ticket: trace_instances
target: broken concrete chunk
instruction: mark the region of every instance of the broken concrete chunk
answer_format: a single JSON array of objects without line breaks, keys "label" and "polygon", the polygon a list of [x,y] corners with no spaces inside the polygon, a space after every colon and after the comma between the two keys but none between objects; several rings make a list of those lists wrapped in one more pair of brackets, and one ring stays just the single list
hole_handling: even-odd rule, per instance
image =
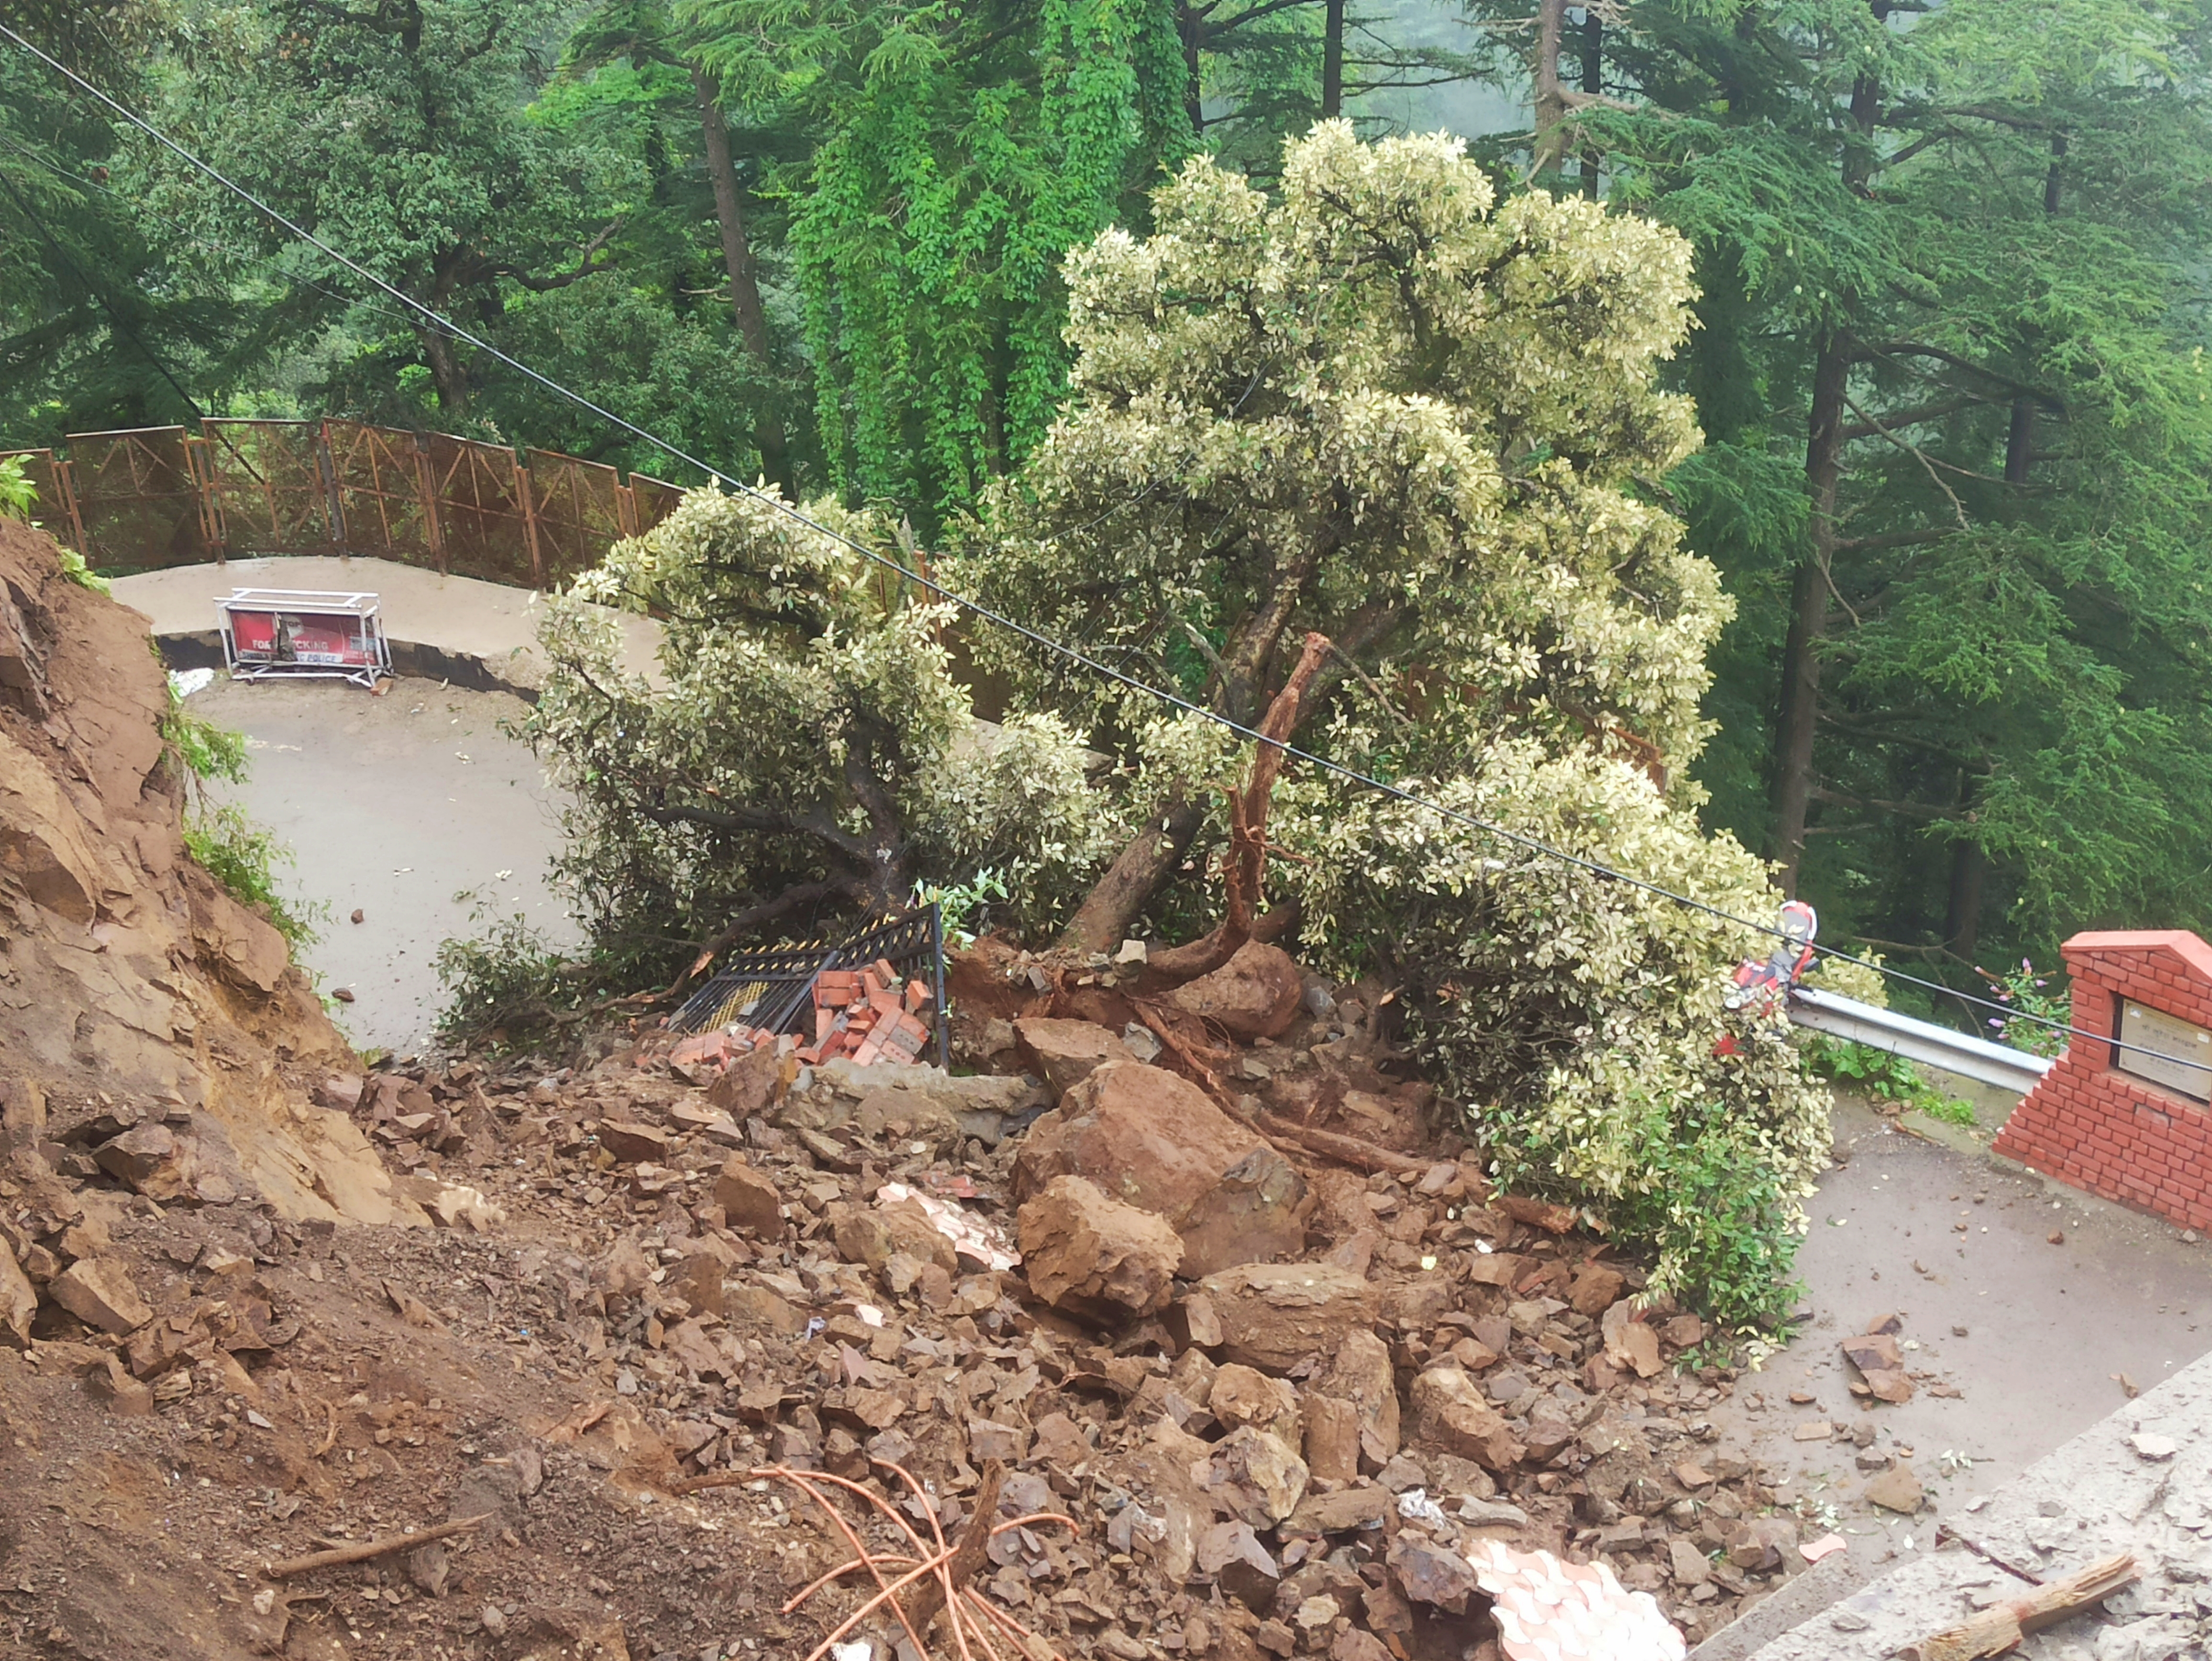
[{"label": "broken concrete chunk", "polygon": [[1099,1319],[1146,1316],[1164,1308],[1172,1295],[1174,1277],[1182,1259],[1182,1244],[1172,1226],[1158,1215],[1115,1201],[1081,1176],[1059,1176],[1018,1209],[1017,1221],[1018,1242],[1031,1289],[1048,1305]]}]

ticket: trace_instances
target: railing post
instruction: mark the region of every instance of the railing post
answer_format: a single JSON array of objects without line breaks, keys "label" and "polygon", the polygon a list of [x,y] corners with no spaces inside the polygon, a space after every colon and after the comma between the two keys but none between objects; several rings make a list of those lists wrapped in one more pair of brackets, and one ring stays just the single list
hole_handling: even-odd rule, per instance
[{"label": "railing post", "polygon": [[517,490],[523,512],[526,546],[531,560],[533,587],[542,592],[545,587],[538,514],[532,475],[526,463],[518,457],[515,473]]},{"label": "railing post", "polygon": [[342,557],[349,552],[349,528],[347,523],[334,453],[330,444],[328,419],[316,423],[314,453],[319,482],[321,485],[326,531],[331,545],[339,550]]},{"label": "railing post", "polygon": [[446,546],[430,448],[422,433],[413,434],[416,461],[416,485],[428,548],[435,563],[441,579],[449,574]]}]

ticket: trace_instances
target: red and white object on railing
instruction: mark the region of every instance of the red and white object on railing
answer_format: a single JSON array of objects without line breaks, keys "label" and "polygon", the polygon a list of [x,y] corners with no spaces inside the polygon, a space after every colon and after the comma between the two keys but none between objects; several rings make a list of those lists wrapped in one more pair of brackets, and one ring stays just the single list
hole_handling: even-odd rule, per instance
[{"label": "red and white object on railing", "polygon": [[385,634],[378,594],[240,587],[216,601],[226,666],[234,679],[253,680],[272,678],[336,678],[371,688],[392,673],[389,645]]}]

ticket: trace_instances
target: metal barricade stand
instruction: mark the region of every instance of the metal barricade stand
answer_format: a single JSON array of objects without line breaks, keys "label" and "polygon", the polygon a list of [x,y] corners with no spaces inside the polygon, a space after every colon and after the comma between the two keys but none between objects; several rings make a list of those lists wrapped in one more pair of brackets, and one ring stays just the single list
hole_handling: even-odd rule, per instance
[{"label": "metal barricade stand", "polygon": [[275,678],[334,678],[374,690],[380,679],[392,677],[391,655],[377,593],[240,588],[216,601],[226,667],[234,678],[250,681]]}]

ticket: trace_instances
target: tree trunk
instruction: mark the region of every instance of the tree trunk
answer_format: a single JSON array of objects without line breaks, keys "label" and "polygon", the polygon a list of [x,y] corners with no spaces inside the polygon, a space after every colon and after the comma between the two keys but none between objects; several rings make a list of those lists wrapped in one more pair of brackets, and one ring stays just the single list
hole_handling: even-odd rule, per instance
[{"label": "tree trunk", "polygon": [[[1770,798],[1775,818],[1772,855],[1781,868],[1779,881],[1784,895],[1795,897],[1802,870],[1819,709],[1820,650],[1825,634],[1837,536],[1836,519],[1844,448],[1842,432],[1850,360],[1844,330],[1832,320],[1824,329],[1815,359],[1804,475],[1811,510],[1808,550],[1793,576],[1791,618],[1784,647]],[[1842,182],[1855,193],[1863,192],[1874,159],[1868,143],[1879,114],[1880,86],[1869,76],[1855,82],[1849,113],[1854,131],[1846,135],[1841,165]],[[1876,0],[1875,14],[1886,16],[1888,6]]]},{"label": "tree trunk", "polygon": [[1117,947],[1154,891],[1182,861],[1204,821],[1204,807],[1177,796],[1168,800],[1153,815],[1145,829],[1130,841],[1091,890],[1058,940],[1060,948],[1086,952],[1111,952]]},{"label": "tree trunk", "polygon": [[1532,67],[1534,125],[1530,177],[1540,184],[1557,173],[1565,138],[1563,128],[1567,109],[1559,74],[1559,61],[1566,0],[1540,0],[1534,62]]},{"label": "tree trunk", "polygon": [[457,424],[465,420],[469,413],[471,390],[466,368],[455,354],[452,339],[439,329],[426,328],[419,332],[426,362],[429,368],[441,412]]},{"label": "tree trunk", "polygon": [[[1602,53],[1603,22],[1595,5],[1585,8],[1585,24],[1581,46],[1581,91],[1595,99],[1603,93]],[[1583,194],[1594,199],[1600,195],[1600,156],[1585,141],[1581,151],[1581,185]]]},{"label": "tree trunk", "polygon": [[1979,915],[1982,908],[1986,857],[1978,843],[1964,838],[1953,843],[1945,933],[1947,947],[1957,958],[1972,964],[1978,946]]},{"label": "tree trunk", "polygon": [[1780,882],[1784,894],[1795,897],[1803,855],[1806,820],[1813,780],[1814,743],[1819,713],[1820,647],[1825,634],[1836,532],[1834,517],[1842,469],[1842,423],[1850,360],[1840,339],[1832,332],[1824,340],[1816,360],[1805,471],[1811,506],[1809,549],[1793,576],[1791,618],[1785,643],[1771,793],[1775,822],[1773,855],[1782,867]]},{"label": "tree trunk", "polygon": [[1321,116],[1327,120],[1341,115],[1346,0],[1325,0],[1323,49],[1322,77]]},{"label": "tree trunk", "polygon": [[1194,137],[1202,134],[1205,125],[1202,105],[1201,52],[1206,29],[1205,18],[1186,0],[1178,0],[1177,18],[1186,66],[1185,105]]},{"label": "tree trunk", "polygon": [[[690,70],[701,113],[705,159],[714,198],[735,326],[747,351],[765,373],[773,368],[764,307],[744,216],[742,192],[731,153],[726,126],[719,105],[719,89],[711,76],[695,66]],[[756,420],[755,438],[767,474],[780,484],[790,484],[784,432],[780,421],[773,412],[763,411]]]}]

